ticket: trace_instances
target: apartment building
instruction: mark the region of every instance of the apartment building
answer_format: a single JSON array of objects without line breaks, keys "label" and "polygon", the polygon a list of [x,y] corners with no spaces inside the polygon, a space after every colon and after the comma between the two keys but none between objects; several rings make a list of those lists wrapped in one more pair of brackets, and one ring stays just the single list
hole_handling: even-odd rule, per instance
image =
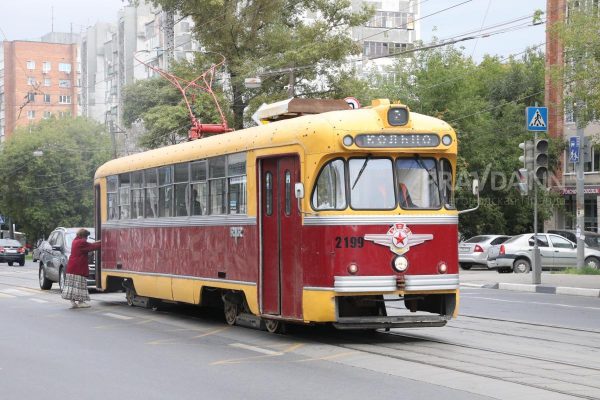
[{"label": "apartment building", "polygon": [[[2,42],[0,52],[0,141],[4,141],[18,128],[52,117],[67,117],[76,116],[78,112],[78,49],[76,44],[70,43],[58,43],[46,41],[24,41],[16,40]],[[53,39],[53,35],[45,39]]]}]

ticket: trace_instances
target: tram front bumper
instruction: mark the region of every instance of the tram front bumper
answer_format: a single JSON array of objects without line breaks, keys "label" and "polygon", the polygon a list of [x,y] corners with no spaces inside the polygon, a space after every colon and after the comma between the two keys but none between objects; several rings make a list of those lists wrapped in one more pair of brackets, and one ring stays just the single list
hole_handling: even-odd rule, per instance
[{"label": "tram front bumper", "polygon": [[452,317],[441,315],[411,315],[409,316],[376,316],[354,317],[340,317],[333,325],[336,329],[345,330],[373,329],[396,328],[427,327],[440,327],[445,326],[447,322]]}]

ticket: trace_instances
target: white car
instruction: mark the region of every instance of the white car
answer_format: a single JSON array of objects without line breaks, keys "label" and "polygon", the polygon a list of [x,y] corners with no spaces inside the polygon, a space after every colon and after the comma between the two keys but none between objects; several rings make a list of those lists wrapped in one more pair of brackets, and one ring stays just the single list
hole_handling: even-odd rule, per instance
[{"label": "white car", "polygon": [[501,235],[478,235],[458,244],[458,249],[459,263],[461,268],[468,271],[473,266],[478,266],[476,265],[487,267],[488,251],[491,246],[498,245],[504,243],[511,236]]},{"label": "white car", "polygon": [[[530,271],[533,257],[534,235],[530,233],[512,237],[508,240],[499,246],[495,246],[489,251],[487,264],[489,269],[496,269],[501,273],[505,272],[526,273]],[[537,241],[540,252],[541,263],[542,269],[556,269],[572,267],[576,267],[577,251],[576,244],[561,236],[554,234],[544,234],[542,233],[537,235]],[[585,264],[593,268],[600,269],[600,251],[586,245],[584,250]]]}]

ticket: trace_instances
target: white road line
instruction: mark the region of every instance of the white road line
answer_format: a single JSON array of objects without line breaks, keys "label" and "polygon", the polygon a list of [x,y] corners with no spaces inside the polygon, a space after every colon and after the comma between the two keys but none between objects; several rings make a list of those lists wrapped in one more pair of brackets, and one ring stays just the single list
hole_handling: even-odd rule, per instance
[{"label": "white road line", "polygon": [[0,293],[0,298],[14,298],[17,297],[12,295],[1,293]]},{"label": "white road line", "polygon": [[34,302],[41,303],[48,303],[48,301],[41,299],[33,298],[28,299]]},{"label": "white road line", "polygon": [[134,318],[132,317],[126,316],[118,314],[110,313],[105,313],[102,315],[112,318],[123,320],[129,320]]},{"label": "white road line", "polygon": [[580,306],[563,304],[553,303],[542,302],[524,301],[519,301],[500,299],[486,297],[474,296],[469,296],[469,299],[480,299],[496,301],[500,302],[515,303],[528,304],[545,305],[562,307],[569,308],[585,309],[596,310],[600,310],[600,307],[596,307]]},{"label": "white road line", "polygon": [[30,296],[34,293],[30,293],[22,290],[9,288],[11,289],[6,289],[0,290],[0,292],[11,295],[18,296]]},{"label": "white road line", "polygon": [[278,356],[284,354],[281,352],[279,352],[254,346],[240,343],[234,343],[229,346],[234,347],[252,351],[268,355]]}]

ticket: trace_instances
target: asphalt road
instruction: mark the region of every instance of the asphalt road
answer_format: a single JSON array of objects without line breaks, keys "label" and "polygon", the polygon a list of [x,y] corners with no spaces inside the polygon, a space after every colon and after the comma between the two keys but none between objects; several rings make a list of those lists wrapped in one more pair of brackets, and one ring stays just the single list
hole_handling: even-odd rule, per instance
[{"label": "asphalt road", "polygon": [[68,399],[75,398],[186,399],[211,397],[217,399],[332,399],[392,398],[397,399],[600,399],[600,367],[597,362],[600,345],[600,299],[464,288],[461,298],[462,316],[442,328],[398,330],[373,334],[341,332],[323,327],[294,328],[286,335],[272,335],[262,331],[225,325],[221,314],[193,307],[163,306],[156,311],[126,306],[123,293],[93,293],[91,309],[70,309],[55,287],[50,291],[39,291],[36,266],[29,262],[24,268],[0,264],[0,398],[5,399]]}]

